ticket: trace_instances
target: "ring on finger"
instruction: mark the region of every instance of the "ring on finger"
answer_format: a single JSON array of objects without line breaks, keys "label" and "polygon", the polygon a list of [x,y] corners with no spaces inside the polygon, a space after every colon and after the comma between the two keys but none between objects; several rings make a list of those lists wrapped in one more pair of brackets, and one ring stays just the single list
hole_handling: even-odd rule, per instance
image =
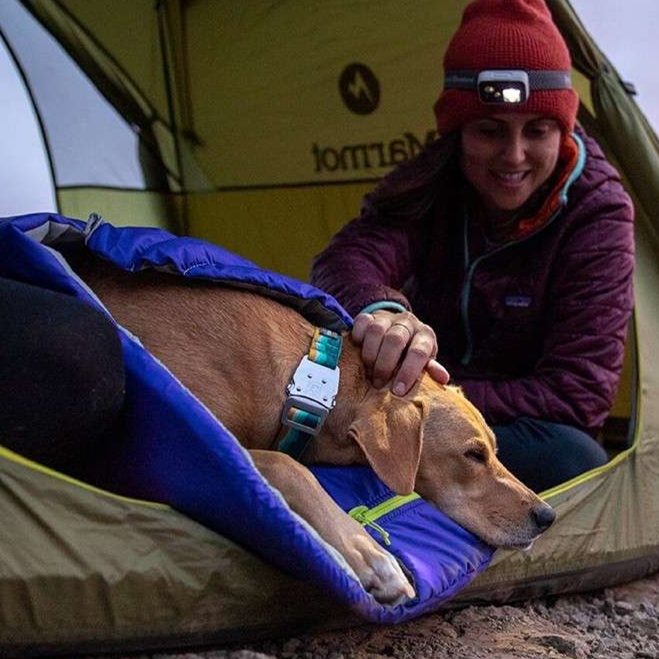
[{"label": "ring on finger", "polygon": [[404,323],[398,322],[394,322],[390,327],[400,326],[407,330],[411,338],[414,334],[414,332]]}]

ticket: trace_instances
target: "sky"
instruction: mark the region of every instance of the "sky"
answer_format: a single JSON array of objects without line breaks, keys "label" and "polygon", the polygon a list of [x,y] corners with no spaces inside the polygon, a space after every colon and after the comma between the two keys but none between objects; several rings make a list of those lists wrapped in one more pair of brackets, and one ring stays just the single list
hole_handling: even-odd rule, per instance
[{"label": "sky", "polygon": [[[659,133],[659,83],[656,71],[659,61],[659,0],[571,0],[571,4],[587,29],[616,68],[623,79],[634,84],[637,91],[636,101],[655,129]],[[49,167],[44,154],[38,127],[21,82],[13,73],[13,66],[0,40],[0,96],[3,100],[0,130],[0,188],[4,192],[0,196],[0,217],[35,211],[55,211],[56,207]]]},{"label": "sky", "polygon": [[635,100],[657,132],[659,132],[659,76],[657,76],[657,67],[659,63],[659,0],[570,0],[572,6],[587,29],[624,80],[633,83],[637,91]]},{"label": "sky", "polygon": [[22,81],[15,76],[13,63],[9,58],[1,40],[0,42],[0,96],[3,100],[2,109],[2,121],[0,125],[0,188],[3,192],[0,196],[0,217],[30,212],[37,210],[50,211],[56,210],[56,204],[53,193],[49,166],[43,150],[42,141],[34,113],[26,95]]}]

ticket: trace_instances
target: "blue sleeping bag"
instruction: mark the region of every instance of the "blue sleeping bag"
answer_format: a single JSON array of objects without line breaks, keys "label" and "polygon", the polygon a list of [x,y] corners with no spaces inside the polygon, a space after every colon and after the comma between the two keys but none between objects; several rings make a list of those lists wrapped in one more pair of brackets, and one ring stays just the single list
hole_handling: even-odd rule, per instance
[{"label": "blue sleeping bag", "polygon": [[[133,497],[165,503],[222,535],[232,539],[293,576],[321,586],[367,620],[384,623],[397,623],[430,611],[455,595],[489,564],[494,550],[417,496],[397,497],[366,467],[313,467],[314,474],[343,510],[362,512],[365,528],[399,560],[415,585],[416,598],[396,606],[379,605],[362,587],[345,561],[287,506],[281,495],[257,473],[247,452],[216,417],[129,333],[120,327],[126,369],[125,436],[105,452],[107,488]],[[73,295],[103,310],[102,304],[72,272],[57,246],[75,241],[130,272],[153,267],[189,277],[200,277],[259,291],[295,308],[313,324],[340,332],[350,328],[352,319],[332,297],[310,285],[260,268],[243,258],[202,240],[180,237],[156,228],[116,228],[93,215],[88,223],[52,214],[34,214],[0,220],[0,276]]]}]

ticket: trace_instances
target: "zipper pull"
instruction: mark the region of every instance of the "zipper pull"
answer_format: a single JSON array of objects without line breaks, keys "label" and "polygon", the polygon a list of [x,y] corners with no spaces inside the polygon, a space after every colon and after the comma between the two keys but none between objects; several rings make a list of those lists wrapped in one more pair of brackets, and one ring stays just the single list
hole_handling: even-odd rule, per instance
[{"label": "zipper pull", "polygon": [[382,527],[374,521],[371,518],[369,514],[370,510],[367,506],[362,505],[354,508],[349,511],[348,514],[363,526],[369,526],[382,536],[382,538],[385,545],[389,546],[391,543],[389,533]]}]

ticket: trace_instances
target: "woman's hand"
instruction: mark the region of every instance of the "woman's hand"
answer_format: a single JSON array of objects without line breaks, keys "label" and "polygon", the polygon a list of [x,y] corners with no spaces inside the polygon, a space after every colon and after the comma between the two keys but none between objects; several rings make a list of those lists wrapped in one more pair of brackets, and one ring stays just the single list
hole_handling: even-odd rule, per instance
[{"label": "woman's hand", "polygon": [[438,350],[436,336],[431,327],[423,323],[410,312],[396,312],[379,310],[372,313],[361,313],[356,316],[352,331],[352,338],[361,348],[361,353],[367,372],[375,387],[381,388],[393,378],[392,390],[397,396],[406,394],[426,369],[431,377],[442,384],[446,384],[450,377],[446,369],[435,360]]}]

